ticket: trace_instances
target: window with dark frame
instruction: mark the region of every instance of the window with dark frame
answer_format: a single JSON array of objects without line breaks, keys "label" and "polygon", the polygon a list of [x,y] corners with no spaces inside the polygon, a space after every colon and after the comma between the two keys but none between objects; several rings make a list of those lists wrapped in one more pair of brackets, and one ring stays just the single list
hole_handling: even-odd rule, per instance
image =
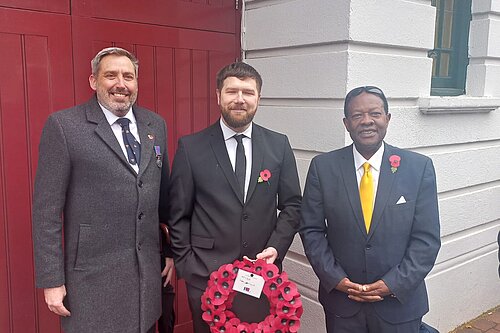
[{"label": "window with dark frame", "polygon": [[431,95],[446,96],[455,96],[465,94],[466,75],[468,62],[468,42],[472,0],[433,0],[432,5],[436,7],[436,17],[435,32],[434,49],[429,51],[429,55],[433,60],[431,90]]}]

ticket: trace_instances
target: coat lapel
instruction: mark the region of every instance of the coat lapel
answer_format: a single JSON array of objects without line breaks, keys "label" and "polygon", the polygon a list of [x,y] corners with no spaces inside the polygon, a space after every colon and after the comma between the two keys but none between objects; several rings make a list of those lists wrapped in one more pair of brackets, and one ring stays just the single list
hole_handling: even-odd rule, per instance
[{"label": "coat lapel", "polygon": [[385,147],[381,165],[376,197],[370,230],[369,236],[371,236],[376,229],[380,222],[380,219],[384,210],[387,205],[390,192],[391,193],[394,182],[397,176],[397,173],[392,173],[389,162],[389,158],[394,152],[391,146],[384,143]]},{"label": "coat lapel", "polygon": [[210,144],[217,160],[226,178],[235,194],[243,205],[244,202],[242,194],[240,193],[239,186],[228,155],[227,150],[221,128],[219,122],[218,122],[211,126],[210,133]]},{"label": "coat lapel", "polygon": [[346,191],[354,214],[356,218],[356,223],[363,234],[367,235],[363,217],[356,174],[354,163],[354,157],[352,151],[352,144],[343,150],[343,154],[341,158],[341,170],[345,186]]},{"label": "coat lapel", "polygon": [[260,128],[254,124],[252,130],[252,165],[249,186],[247,194],[247,203],[250,199],[256,187],[258,178],[262,169],[263,162],[264,158],[264,149],[263,151],[264,144]]},{"label": "coat lapel", "polygon": [[152,132],[150,127],[151,121],[148,116],[146,112],[145,112],[139,108],[134,107],[133,111],[137,121],[138,127],[138,131],[140,139],[141,147],[141,158],[139,168],[139,176],[143,173],[149,164],[153,151],[154,142],[155,137],[155,133]]},{"label": "coat lapel", "polygon": [[95,94],[93,98],[86,106],[86,116],[88,121],[97,125],[95,129],[96,134],[104,141],[123,163],[129,170],[135,174],[135,172],[128,162],[117,140],[98,103]]}]

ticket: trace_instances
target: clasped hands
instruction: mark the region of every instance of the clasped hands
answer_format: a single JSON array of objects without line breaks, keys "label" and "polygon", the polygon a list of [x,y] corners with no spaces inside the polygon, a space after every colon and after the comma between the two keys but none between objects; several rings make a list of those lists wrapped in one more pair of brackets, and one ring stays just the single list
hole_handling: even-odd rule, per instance
[{"label": "clasped hands", "polygon": [[373,283],[369,284],[360,284],[352,282],[347,278],[342,279],[336,287],[336,289],[345,293],[348,294],[348,298],[358,302],[375,302],[382,301],[385,296],[391,295],[391,292],[383,280],[378,280]]}]

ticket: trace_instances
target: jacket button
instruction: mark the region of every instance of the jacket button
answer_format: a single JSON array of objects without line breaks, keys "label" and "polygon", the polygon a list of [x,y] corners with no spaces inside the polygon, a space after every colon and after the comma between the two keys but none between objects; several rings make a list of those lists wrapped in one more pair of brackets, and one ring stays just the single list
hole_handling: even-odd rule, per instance
[{"label": "jacket button", "polygon": [[139,180],[138,185],[141,189],[143,186],[143,182]]},{"label": "jacket button", "polygon": [[369,244],[367,245],[366,245],[365,249],[368,250],[372,249],[371,248],[371,245]]},{"label": "jacket button", "polygon": [[248,220],[248,215],[246,214],[243,215],[243,220],[246,221]]},{"label": "jacket button", "polygon": [[138,219],[141,220],[144,216],[144,215],[141,211],[138,216]]},{"label": "jacket button", "polygon": [[138,243],[137,246],[137,250],[140,251],[141,249],[141,243]]},{"label": "jacket button", "polygon": [[242,244],[244,248],[247,248],[248,246],[248,244],[245,240]]}]

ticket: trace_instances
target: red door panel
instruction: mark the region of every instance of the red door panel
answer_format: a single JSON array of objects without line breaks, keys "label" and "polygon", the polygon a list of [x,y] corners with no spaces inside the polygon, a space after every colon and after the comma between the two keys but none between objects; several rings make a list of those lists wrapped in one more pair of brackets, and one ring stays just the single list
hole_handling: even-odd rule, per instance
[{"label": "red door panel", "polygon": [[47,310],[42,294],[37,292],[34,287],[34,276],[31,225],[31,199],[32,187],[36,165],[38,145],[42,127],[47,115],[57,109],[66,107],[74,103],[72,84],[73,80],[72,71],[70,33],[70,21],[67,16],[45,13],[40,13],[0,8],[0,49],[2,49],[0,67],[0,117],[0,332],[59,332],[59,319]]},{"label": "red door panel", "polygon": [[58,13],[62,13],[69,14],[70,0],[0,0],[0,6],[10,7],[14,8],[23,9],[37,10]]},{"label": "red door panel", "polygon": [[232,33],[239,29],[234,20],[239,15],[235,15],[236,10],[235,6],[236,0],[194,0],[190,1],[174,0],[148,0],[146,6],[145,2],[135,1],[111,0],[73,0],[72,5],[73,15],[79,16],[136,22],[167,26]]},{"label": "red door panel", "polygon": [[[239,57],[239,39],[233,34],[133,23],[81,17],[73,17],[73,38],[75,85],[76,99],[78,103],[86,101],[93,93],[88,84],[88,77],[90,73],[90,60],[100,49],[110,46],[124,47],[136,54],[139,60],[139,85],[138,104],[159,113],[167,122],[168,133],[169,157],[173,158],[178,138],[204,128],[219,118],[215,92],[215,75],[220,68]],[[176,301],[176,333],[192,333],[192,326],[185,288],[183,281],[177,281],[174,286],[177,294]],[[233,22],[236,14],[233,10]],[[190,2],[182,2],[190,5]]]}]

